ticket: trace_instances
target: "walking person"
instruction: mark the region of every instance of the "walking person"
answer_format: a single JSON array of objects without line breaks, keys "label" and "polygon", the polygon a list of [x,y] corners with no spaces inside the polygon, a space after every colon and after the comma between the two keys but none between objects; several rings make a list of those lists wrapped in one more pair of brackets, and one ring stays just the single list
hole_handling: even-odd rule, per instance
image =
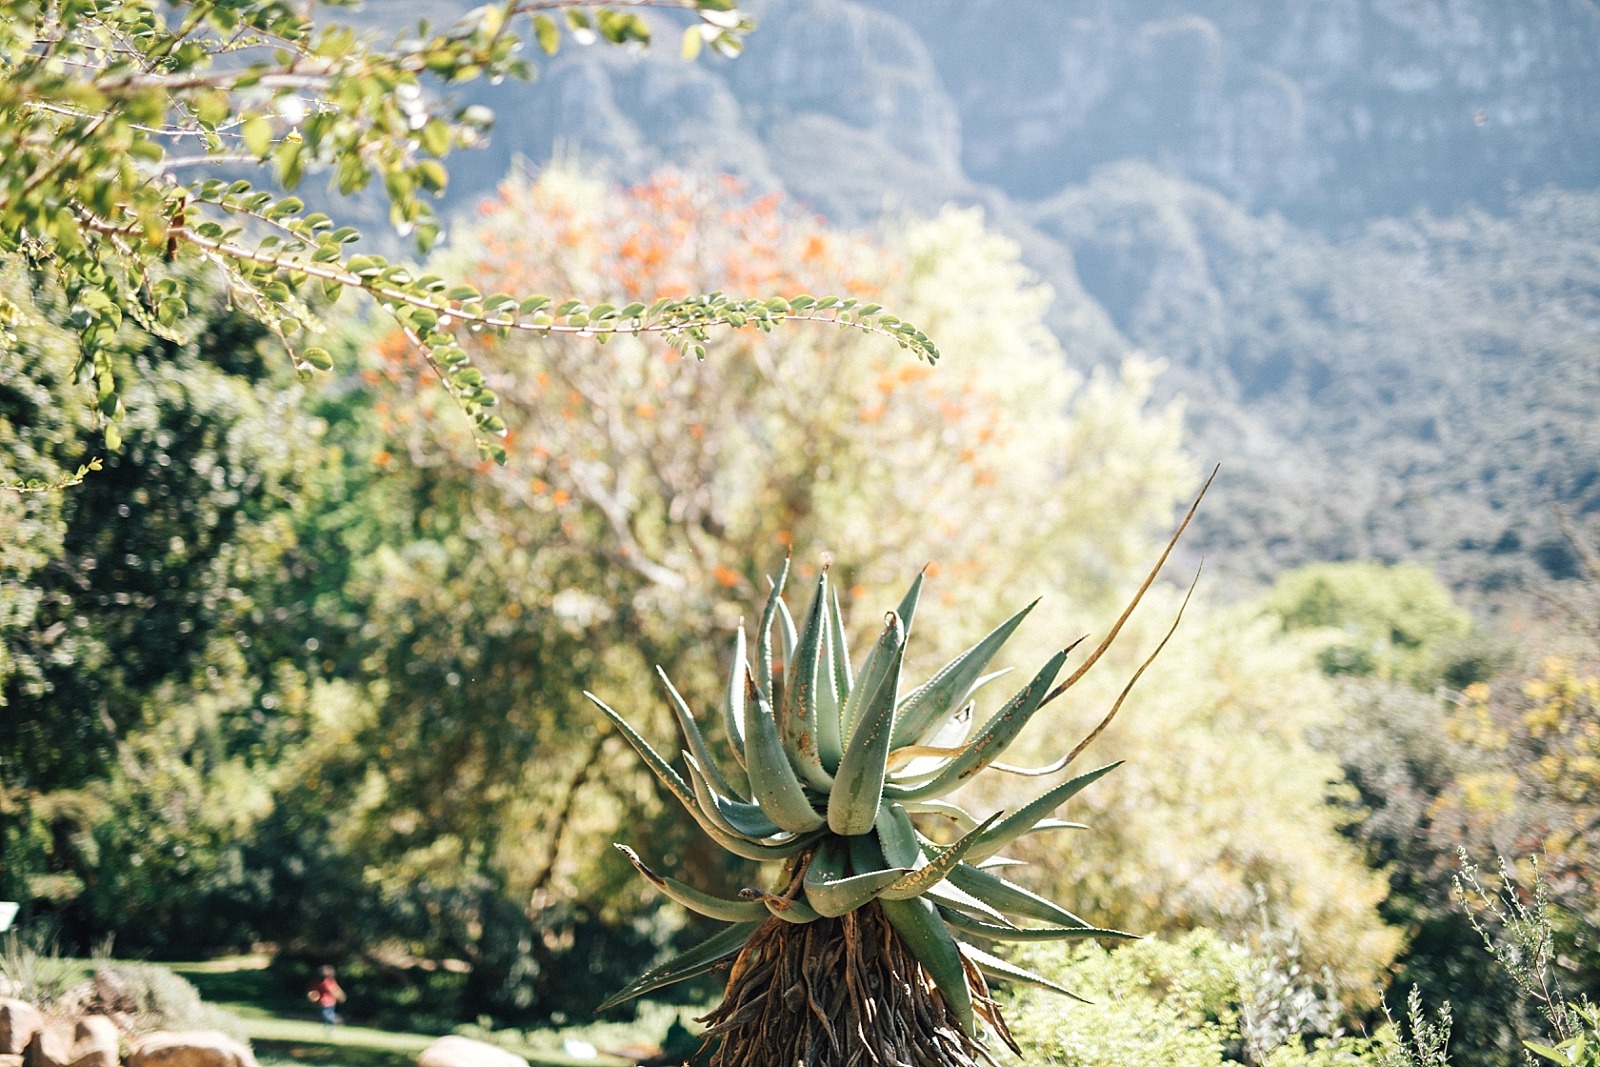
[{"label": "walking person", "polygon": [[330,1028],[341,1020],[336,1011],[337,1006],[345,1001],[346,995],[336,980],[335,969],[331,966],[321,966],[318,981],[308,990],[307,997],[318,1006],[324,1023]]}]

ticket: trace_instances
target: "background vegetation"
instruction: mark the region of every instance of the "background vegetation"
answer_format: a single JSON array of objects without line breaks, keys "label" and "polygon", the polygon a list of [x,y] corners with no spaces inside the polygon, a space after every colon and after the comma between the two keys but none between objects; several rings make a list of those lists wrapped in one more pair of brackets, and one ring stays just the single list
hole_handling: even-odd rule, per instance
[{"label": "background vegetation", "polygon": [[[576,1018],[691,929],[605,846],[619,831],[724,892],[753,880],[709,850],[578,697],[602,689],[661,741],[671,732],[653,668],[664,665],[699,708],[714,699],[725,641],[787,551],[802,578],[830,551],[850,622],[864,631],[925,563],[931,583],[917,626],[926,658],[1044,595],[1015,649],[1020,663],[1109,623],[1213,458],[1227,461],[1197,540],[1210,569],[1177,636],[1101,745],[1129,765],[1063,816],[1089,824],[1031,844],[1032,883],[1091,919],[1155,934],[1139,947],[1031,959],[1103,1005],[1064,1010],[1016,992],[1017,1033],[1063,1062],[1401,1062],[1427,1035],[1407,1018],[1385,1031],[1381,1001],[1452,1005],[1454,1063],[1489,1065],[1568,1036],[1488,950],[1461,899],[1459,851],[1516,879],[1490,940],[1547,930],[1541,966],[1573,996],[1599,992],[1600,634],[1595,631],[1594,190],[1463,192],[1447,182],[1400,204],[1389,186],[1319,218],[1306,191],[1216,178],[1202,144],[1073,164],[1046,189],[1006,175],[989,131],[952,151],[936,95],[890,152],[872,114],[833,114],[775,59],[838,37],[842,58],[903,56],[898,82],[877,62],[840,79],[876,87],[925,85],[934,60],[902,31],[929,32],[920,6],[799,4],[772,22],[770,65],[671,67],[624,53],[564,52],[541,92],[574,85],[633,124],[540,111],[518,137],[613,136],[610,163],[512,168],[509,130],[466,178],[436,270],[488,291],[571,293],[592,305],[705,292],[850,292],[914,319],[946,353],[937,371],[857,331],[738,333],[699,361],[646,338],[460,335],[506,429],[504,465],[474,462],[474,425],[417,372],[404,332],[359,310],[328,311],[334,379],[307,387],[293,379],[272,334],[197,272],[187,319],[161,339],[125,323],[105,345],[123,397],[122,449],[67,493],[0,492],[0,890],[77,952],[114,935],[117,951],[169,960],[272,945],[276,988],[295,996],[313,963],[340,961],[361,1021],[445,1030],[470,1021],[522,1026]],[[0,483],[63,481],[100,448],[62,288],[15,259],[0,267]],[[1041,717],[1018,759],[1096,721],[1170,622],[1182,591],[1160,587],[1076,703]],[[1136,60],[1209,35],[1194,19],[1137,38],[1108,5],[1104,24]],[[913,211],[878,220],[883,182],[903,180]],[[1537,862],[1548,907],[1530,927],[1507,902],[1531,900]],[[996,808],[1035,791],[1021,778],[980,798]],[[1557,63],[1553,100],[1584,99]],[[719,124],[693,110],[735,100]]]}]

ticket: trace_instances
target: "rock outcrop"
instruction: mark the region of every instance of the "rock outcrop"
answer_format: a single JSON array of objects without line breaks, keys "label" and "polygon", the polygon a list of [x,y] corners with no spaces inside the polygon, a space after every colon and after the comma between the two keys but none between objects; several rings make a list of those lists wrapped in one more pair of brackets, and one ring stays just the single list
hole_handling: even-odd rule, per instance
[{"label": "rock outcrop", "polygon": [[256,1067],[255,1057],[248,1046],[218,1031],[185,1031],[181,1032],[158,1032],[142,1036],[134,1042],[126,1061],[126,1067]]},{"label": "rock outcrop", "polygon": [[120,1032],[114,1022],[106,1016],[90,1015],[74,1021],[47,1023],[34,1034],[24,1055],[25,1067],[119,1067]]},{"label": "rock outcrop", "polygon": [[42,1015],[31,1003],[17,999],[0,999],[0,1055],[20,1055],[24,1053],[33,1037],[43,1025]]},{"label": "rock outcrop", "polygon": [[530,1067],[525,1059],[497,1046],[464,1037],[452,1035],[443,1037],[431,1044],[418,1056],[417,1067]]}]

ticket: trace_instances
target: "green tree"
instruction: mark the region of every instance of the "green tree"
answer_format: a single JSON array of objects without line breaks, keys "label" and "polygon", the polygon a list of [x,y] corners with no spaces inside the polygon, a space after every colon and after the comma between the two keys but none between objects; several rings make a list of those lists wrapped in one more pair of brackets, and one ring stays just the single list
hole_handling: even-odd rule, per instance
[{"label": "green tree", "polygon": [[[1286,631],[1321,629],[1328,643],[1317,655],[1325,673],[1399,678],[1425,689],[1436,679],[1460,687],[1471,681],[1473,671],[1483,669],[1461,646],[1471,627],[1471,619],[1428,567],[1418,564],[1387,565],[1370,561],[1312,564],[1282,576],[1262,605],[1280,618]],[[1445,661],[1453,652],[1458,658],[1453,662]]]},{"label": "green tree", "polygon": [[[69,935],[125,923],[131,945],[146,931],[156,943],[184,924],[202,941],[200,924],[179,922],[194,886],[212,883],[261,804],[259,790],[240,789],[249,769],[271,763],[279,746],[278,723],[263,695],[283,648],[274,645],[270,593],[295,543],[294,511],[305,503],[322,426],[298,408],[298,388],[273,373],[267,331],[213,294],[203,309],[195,288],[196,311],[179,339],[157,339],[129,330],[115,356],[139,405],[125,418],[125,447],[107,459],[100,474],[70,493],[0,493],[0,508],[19,518],[6,537],[7,565],[0,572],[0,601],[10,606],[1,634],[0,774],[7,813],[3,877],[8,895],[63,909]],[[12,334],[0,360],[24,370],[0,396],[0,425],[7,440],[0,473],[15,480],[59,481],[92,443],[94,430],[72,398],[73,339],[60,327],[60,295],[16,280]]]},{"label": "green tree", "polygon": [[[124,320],[158,337],[177,329],[192,309],[191,280],[198,269],[279,338],[302,373],[331,366],[329,352],[314,344],[315,304],[353,290],[368,295],[401,326],[423,362],[473,421],[483,453],[499,459],[504,425],[458,337],[468,330],[601,336],[652,332],[697,353],[713,327],[767,327],[789,318],[820,319],[883,333],[932,360],[937,350],[915,326],[858,302],[707,296],[590,305],[557,297],[487,293],[347,247],[361,236],[289,194],[309,171],[327,170],[336,191],[347,195],[376,182],[385,191],[392,223],[426,252],[440,234],[427,198],[445,188],[447,153],[481,139],[493,116],[482,106],[454,107],[437,92],[478,78],[532,77],[525,40],[553,54],[563,41],[648,42],[652,30],[636,9],[657,7],[693,13],[684,43],[736,54],[750,23],[731,0],[644,0],[594,7],[571,0],[503,0],[480,7],[446,30],[419,24],[378,45],[338,21],[320,24],[285,0],[31,0],[8,7],[0,44],[0,255],[18,258],[60,287],[67,322],[79,341],[79,374],[92,379],[107,445],[116,450],[124,395],[113,354]],[[236,175],[259,171],[268,189]]]}]

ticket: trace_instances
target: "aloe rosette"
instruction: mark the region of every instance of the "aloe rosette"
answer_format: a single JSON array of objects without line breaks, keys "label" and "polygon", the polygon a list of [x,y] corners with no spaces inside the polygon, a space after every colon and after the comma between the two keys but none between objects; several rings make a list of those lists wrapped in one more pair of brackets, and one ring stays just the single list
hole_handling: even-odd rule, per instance
[{"label": "aloe rosette", "polygon": [[[717,897],[651,870],[632,849],[619,845],[641,875],[666,895],[694,912],[731,924],[702,943],[642,975],[606,1001],[600,1009],[707,971],[737,955],[774,924],[801,926],[877,910],[931,981],[968,1039],[976,1039],[979,1015],[1006,1036],[980,976],[1070,992],[989,952],[976,943],[1132,937],[1125,932],[1099,928],[1006,877],[1004,849],[1026,835],[1076,826],[1053,818],[1060,806],[1117,767],[1115,763],[1069,777],[1013,811],[978,817],[951,800],[949,795],[987,769],[1039,776],[1061,772],[1110,721],[1160,646],[1134,675],[1099,725],[1069,754],[1050,767],[1025,770],[996,763],[1039,710],[1085,674],[1112,643],[1189,521],[1187,516],[1144,583],[1105,637],[1063,681],[1056,683],[1075,645],[1059,651],[986,717],[975,709],[1007,672],[990,670],[997,654],[1033,608],[1030,603],[916,686],[908,685],[901,669],[925,580],[919,573],[859,664],[851,662],[839,599],[823,566],[798,626],[783,600],[788,561],[772,583],[752,648],[741,622],[719,714],[728,752],[720,759],[690,706],[661,671],[662,681],[682,735],[682,773],[598,696],[587,694],[706,833],[734,855],[760,861],[783,861],[783,875],[774,890],[746,889],[735,899]],[[957,839],[940,845],[917,826],[918,816],[955,824]],[[729,996],[742,968],[735,962]]]}]

